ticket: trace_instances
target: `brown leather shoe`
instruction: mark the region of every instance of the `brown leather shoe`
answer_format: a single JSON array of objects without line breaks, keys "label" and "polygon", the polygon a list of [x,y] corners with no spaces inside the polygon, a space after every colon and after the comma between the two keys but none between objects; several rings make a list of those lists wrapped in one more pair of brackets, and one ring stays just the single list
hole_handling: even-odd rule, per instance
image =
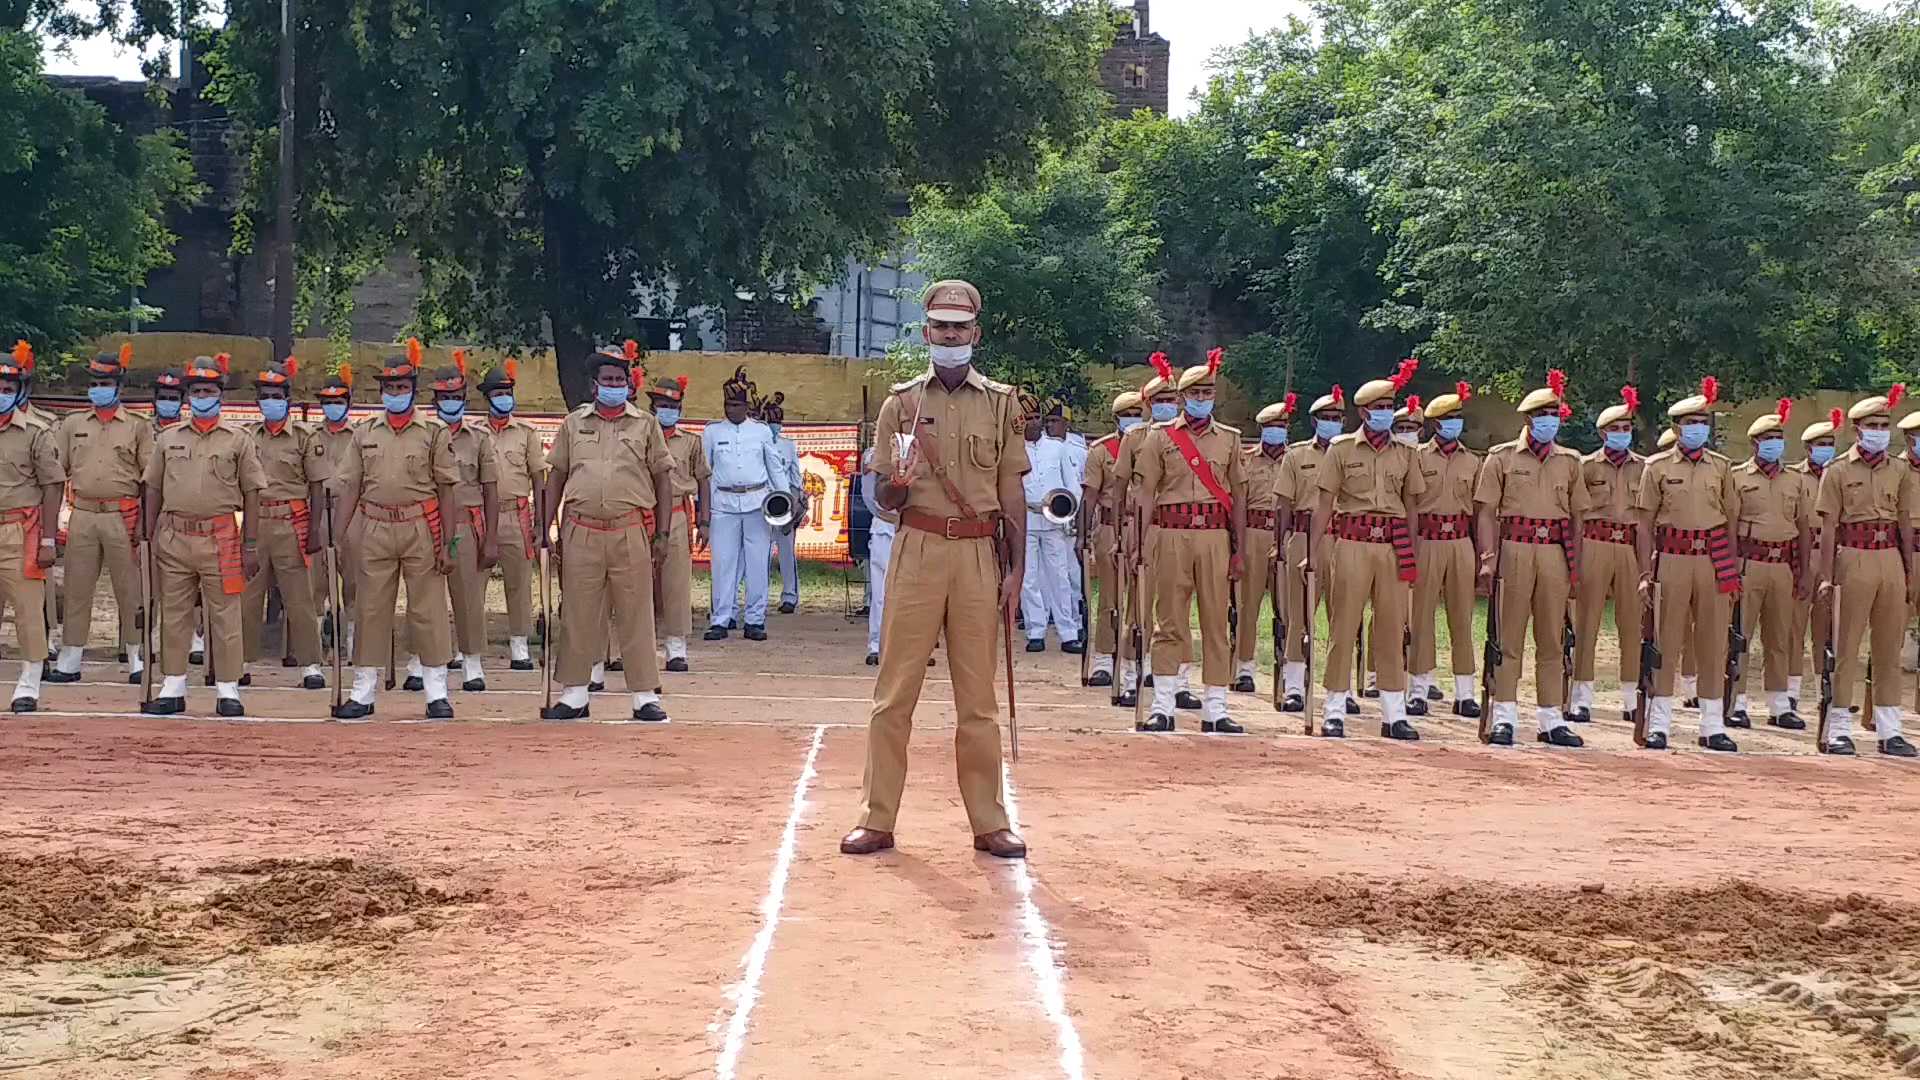
[{"label": "brown leather shoe", "polygon": [[856,855],[867,855],[894,848],[894,838],[891,832],[876,830],[861,827],[853,830],[844,837],[840,844],[840,851],[845,854]]},{"label": "brown leather shoe", "polygon": [[997,857],[1006,859],[1025,858],[1027,854],[1027,848],[1023,840],[1009,830],[1004,829],[974,837],[974,850],[987,852]]}]

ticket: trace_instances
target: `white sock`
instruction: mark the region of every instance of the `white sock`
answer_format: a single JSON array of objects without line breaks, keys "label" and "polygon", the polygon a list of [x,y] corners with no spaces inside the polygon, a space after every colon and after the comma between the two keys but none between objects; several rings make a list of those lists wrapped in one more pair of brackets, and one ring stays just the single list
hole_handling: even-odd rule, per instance
[{"label": "white sock", "polygon": [[1702,699],[1700,703],[1700,715],[1699,732],[1701,737],[1710,738],[1715,735],[1725,733],[1724,712],[1724,701],[1719,699]]},{"label": "white sock", "polygon": [[1377,672],[1369,670],[1365,674],[1365,687],[1369,690],[1378,690]]},{"label": "white sock", "polygon": [[371,666],[355,667],[353,684],[350,693],[351,700],[357,704],[373,706],[381,669]]},{"label": "white sock", "polygon": [[232,682],[216,682],[216,698],[223,700],[239,700],[239,690],[238,681]]},{"label": "white sock", "polygon": [[190,650],[196,652],[203,652],[205,649],[205,640],[202,632],[196,631],[192,636]]},{"label": "white sock", "polygon": [[527,637],[510,637],[510,658],[515,661],[525,661],[531,659]]},{"label": "white sock", "polygon": [[1748,710],[1748,696],[1744,691],[1735,696],[1732,712],[1738,713]]},{"label": "white sock", "polygon": [[1853,716],[1850,709],[1834,705],[1828,709],[1827,736],[1829,743],[1842,737],[1851,737],[1853,733]]},{"label": "white sock", "polygon": [[560,698],[560,703],[570,708],[578,709],[587,707],[589,703],[589,688],[585,685],[578,685],[565,688]]},{"label": "white sock", "polygon": [[1797,702],[1801,694],[1803,683],[1803,677],[1797,675],[1788,677],[1788,688],[1787,692],[1793,700]]},{"label": "white sock", "polygon": [[[79,646],[63,645],[60,649],[56,663],[56,670],[63,674],[77,674],[82,668],[83,649]],[[33,695],[16,695],[20,696],[35,696]],[[130,653],[130,662],[132,658]]]},{"label": "white sock", "polygon": [[470,680],[484,679],[484,673],[481,659],[476,656],[466,656],[462,663],[464,680]]},{"label": "white sock", "polygon": [[1873,711],[1874,717],[1876,738],[1882,742],[1902,735],[1902,710],[1900,706],[1894,705],[1890,706],[1876,705]]},{"label": "white sock", "polygon": [[168,675],[163,678],[162,685],[157,695],[160,699],[173,698],[185,698],[187,688],[187,680],[185,675]]},{"label": "white sock", "polygon": [[1157,715],[1174,716],[1176,711],[1176,696],[1175,677],[1171,675],[1164,676],[1156,675],[1152,705],[1149,712]]},{"label": "white sock", "polygon": [[145,668],[140,645],[126,645],[130,674],[139,674]]},{"label": "white sock", "polygon": [[1093,658],[1091,669],[1092,673],[1104,673],[1110,675],[1114,672],[1114,658],[1112,654],[1099,654]]},{"label": "white sock", "polygon": [[1770,694],[1769,713],[1771,717],[1778,718],[1794,710],[1793,700],[1788,691],[1777,691]]},{"label": "white sock", "polygon": [[30,698],[37,701],[39,697],[43,670],[41,662],[35,661],[22,662],[14,693],[15,698]]},{"label": "white sock", "polygon": [[662,700],[658,693],[647,691],[632,693],[632,709],[638,710],[650,704],[657,704]]},{"label": "white sock", "polygon": [[445,667],[439,665],[435,665],[424,672],[425,697],[428,702],[447,699],[447,671]]},{"label": "white sock", "polygon": [[1542,733],[1548,733],[1565,724],[1565,720],[1561,710],[1557,707],[1541,705],[1537,707],[1537,720],[1538,730]]},{"label": "white sock", "polygon": [[1306,666],[1304,662],[1287,662],[1284,667],[1284,680],[1287,695],[1304,695],[1306,674]]},{"label": "white sock", "polygon": [[1251,660],[1243,660],[1237,662],[1236,669],[1236,678],[1245,677],[1253,677],[1255,674],[1255,661]]},{"label": "white sock", "polygon": [[1125,659],[1122,664],[1122,680],[1123,688],[1127,690],[1138,691],[1139,687],[1139,673],[1136,661],[1132,659]]},{"label": "white sock", "polygon": [[1205,719],[1216,721],[1229,718],[1226,697],[1227,687],[1207,686],[1204,691],[1203,702]]},{"label": "white sock", "polygon": [[303,671],[303,678],[308,677],[319,676],[324,677],[323,671],[321,665],[317,664],[309,664]]},{"label": "white sock", "polygon": [[1595,695],[1595,687],[1592,681],[1586,682],[1576,682],[1572,684],[1569,705],[1570,710],[1576,711],[1581,708],[1591,709]]},{"label": "white sock", "polygon": [[[1186,690],[1189,685],[1189,675],[1191,664],[1183,662],[1179,666],[1176,673],[1172,676],[1175,690]],[[1162,681],[1157,675],[1156,682]]]},{"label": "white sock", "polygon": [[353,651],[354,636],[355,624],[350,621],[345,624],[345,644],[343,649],[341,650],[343,655],[351,655]]},{"label": "white sock", "polygon": [[1681,676],[1679,680],[1680,684],[1680,692],[1677,696],[1684,698],[1698,698],[1698,675],[1694,676]]},{"label": "white sock", "polygon": [[[688,654],[686,639],[678,637],[667,637],[665,641],[665,655],[668,660],[679,659],[686,659]],[[876,647],[869,651],[877,651]]]},{"label": "white sock", "polygon": [[1647,732],[1670,736],[1672,719],[1675,701],[1675,697],[1653,697],[1649,703],[1648,710]]},{"label": "white sock", "polygon": [[1343,723],[1346,717],[1346,704],[1351,691],[1326,691],[1325,698],[1322,708],[1321,715],[1323,725],[1327,720],[1334,720]]},{"label": "white sock", "polygon": [[1509,728],[1517,730],[1518,705],[1516,701],[1493,703],[1493,709],[1492,724],[1496,726],[1505,723]]},{"label": "white sock", "polygon": [[1380,695],[1384,723],[1391,724],[1406,720],[1406,691],[1399,691],[1381,690]]},{"label": "white sock", "polygon": [[604,661],[602,662],[596,662],[592,667],[590,673],[590,683],[604,683],[606,674]]},{"label": "white sock", "polygon": [[417,654],[409,656],[406,666],[406,675],[411,678],[416,677],[423,677],[424,673],[424,668]]}]

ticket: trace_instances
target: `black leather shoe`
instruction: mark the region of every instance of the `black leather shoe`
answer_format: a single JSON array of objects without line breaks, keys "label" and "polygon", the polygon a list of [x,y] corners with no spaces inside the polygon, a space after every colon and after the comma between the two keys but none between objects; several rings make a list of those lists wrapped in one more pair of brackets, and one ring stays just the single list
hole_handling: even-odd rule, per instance
[{"label": "black leather shoe", "polygon": [[192,651],[189,655],[189,663],[192,665],[201,665],[205,663],[205,651]]},{"label": "black leather shoe", "polygon": [[1478,719],[1481,715],[1481,709],[1477,701],[1473,699],[1459,699],[1453,704],[1452,711],[1455,716]]},{"label": "black leather shoe", "polygon": [[1632,709],[1627,709],[1622,711],[1622,722],[1631,728],[1636,722],[1636,710]]},{"label": "black leather shoe", "polygon": [[1119,707],[1129,709],[1134,709],[1137,705],[1137,695],[1136,691],[1128,690],[1123,690],[1114,704]]},{"label": "black leather shoe", "polygon": [[588,688],[590,693],[602,692],[606,689],[606,685],[604,681],[590,681]]},{"label": "black leather shoe", "polygon": [[1580,748],[1584,746],[1584,739],[1565,726],[1554,727],[1550,732],[1537,733],[1537,742],[1559,747],[1570,748]]},{"label": "black leather shoe", "polygon": [[414,692],[420,692],[424,690],[424,681],[422,676],[409,676],[404,679],[402,687],[405,691]]},{"label": "black leather shoe", "polygon": [[1321,737],[1328,738],[1345,738],[1343,719],[1329,716],[1323,718],[1322,724]]},{"label": "black leather shoe", "polygon": [[1233,692],[1250,694],[1257,692],[1254,677],[1242,675],[1236,679],[1231,688]]},{"label": "black leather shoe", "polygon": [[1144,676],[1143,683],[1144,687],[1154,687],[1154,677],[1150,672]]},{"label": "black leather shoe", "polygon": [[794,614],[797,606],[791,602],[782,602],[777,610],[781,614]]},{"label": "black leather shoe", "polygon": [[1579,709],[1565,712],[1564,719],[1571,723],[1584,724],[1591,723],[1592,718],[1591,709],[1584,706]]},{"label": "black leather shoe", "polygon": [[1282,704],[1281,711],[1289,713],[1303,713],[1305,709],[1304,695],[1298,694],[1288,694]]},{"label": "black leather shoe", "polygon": [[451,719],[454,715],[454,710],[449,700],[442,698],[427,703],[425,715],[427,719]]},{"label": "black leather shoe", "polygon": [[1046,643],[1044,639],[1028,639],[1025,648],[1026,652],[1031,653],[1041,653],[1046,651]]},{"label": "black leather shoe", "polygon": [[1403,720],[1398,720],[1389,725],[1384,722],[1381,726],[1381,737],[1404,741],[1417,741],[1420,737],[1418,732],[1410,722]]},{"label": "black leather shoe", "polygon": [[631,712],[634,720],[651,723],[659,723],[668,722],[669,716],[659,703],[649,703]]},{"label": "black leather shoe", "polygon": [[529,659],[523,660],[514,660],[510,661],[510,670],[521,671],[530,671],[535,669],[535,664],[533,660]]},{"label": "black leather shoe", "polygon": [[1663,751],[1668,749],[1668,739],[1664,733],[1650,731],[1645,736],[1645,742],[1642,748],[1646,750],[1658,750]]},{"label": "black leather shoe", "polygon": [[1790,711],[1778,716],[1769,717],[1768,722],[1769,726],[1785,730],[1805,730],[1807,724],[1795,713]]},{"label": "black leather shoe", "polygon": [[614,672],[621,672],[625,670],[623,658],[615,658],[606,661],[604,665],[604,670]]},{"label": "black leather shoe", "polygon": [[[11,712],[19,714],[36,712],[38,705],[37,698],[22,696],[14,698],[11,704]],[[1885,744],[1883,743],[1883,754]]]},{"label": "black leather shoe", "polygon": [[449,660],[445,666],[447,671],[459,671],[463,666],[463,661],[459,658],[455,658]]},{"label": "black leather shoe", "polygon": [[1512,726],[1504,723],[1493,725],[1488,741],[1488,745],[1510,747],[1514,744],[1514,734]]},{"label": "black leather shoe", "polygon": [[1176,693],[1175,703],[1177,708],[1190,711],[1197,711],[1203,708],[1202,698],[1190,691],[1182,690]]},{"label": "black leather shoe", "polygon": [[1697,709],[1699,706],[1699,699],[1696,697],[1690,697],[1683,700],[1682,706],[1691,709]]},{"label": "black leather shoe", "polygon": [[1245,735],[1245,728],[1230,718],[1224,718],[1216,721],[1203,720],[1202,727],[1203,733],[1212,733],[1232,735]]},{"label": "black leather shoe", "polygon": [[127,681],[129,685],[140,685],[143,680],[142,672],[133,672],[128,675]]},{"label": "black leather shoe", "polygon": [[1739,746],[1723,732],[1710,737],[1702,737],[1698,739],[1698,745],[1711,751],[1724,752],[1737,752]]},{"label": "black leather shoe", "polygon": [[1060,645],[1061,652],[1074,655],[1084,654],[1085,650],[1085,642],[1078,640],[1065,642]]},{"label": "black leather shoe", "polygon": [[172,715],[182,713],[185,707],[184,697],[167,697],[153,699],[141,704],[141,713],[152,715]]},{"label": "black leather shoe", "polygon": [[302,689],[313,690],[325,689],[327,684],[323,675],[309,675],[302,678]]},{"label": "black leather shoe", "polygon": [[284,668],[292,668],[300,666],[298,660],[294,657],[290,655],[284,655],[281,659],[281,666]]},{"label": "black leather shoe", "polygon": [[1111,672],[1101,671],[1094,671],[1090,675],[1086,684],[1090,687],[1110,687],[1113,683],[1113,678]]},{"label": "black leather shoe", "polygon": [[[1878,742],[1878,750],[1882,755],[1909,758],[1920,756],[1920,751],[1916,751],[1915,747],[1901,736],[1895,736]],[[19,701],[16,699],[15,705],[18,712]]]},{"label": "black leather shoe", "polygon": [[871,652],[866,655],[865,662],[865,666],[877,666],[879,662],[879,654],[876,652]]},{"label": "black leather shoe", "polygon": [[238,681],[237,685],[243,687],[249,687],[253,685],[253,681],[250,673],[244,673]]},{"label": "black leather shoe", "polygon": [[1176,722],[1172,716],[1161,714],[1153,714],[1145,721],[1137,724],[1136,731],[1146,733],[1165,733],[1177,730]]},{"label": "black leather shoe", "polygon": [[1425,696],[1428,701],[1436,702],[1444,700],[1445,696],[1443,691],[1436,685],[1430,685],[1426,691]]},{"label": "black leather shoe", "polygon": [[123,664],[127,663],[129,659],[126,649],[123,647],[117,652],[116,662]]},{"label": "black leather shoe", "polygon": [[1377,685],[1364,688],[1361,692],[1360,696],[1372,699],[1376,699],[1380,697],[1380,692]]},{"label": "black leather shoe", "polygon": [[462,691],[473,692],[484,692],[488,689],[483,678],[474,679],[466,680],[462,683]]},{"label": "black leather shoe", "polygon": [[1839,736],[1830,740],[1826,746],[1820,748],[1820,753],[1836,756],[1856,756],[1856,747],[1849,736]]},{"label": "black leather shoe", "polygon": [[743,635],[747,640],[756,641],[766,641],[768,637],[766,629],[763,625],[754,625],[750,624],[743,630]]},{"label": "black leather shoe", "polygon": [[216,715],[223,717],[239,717],[245,714],[243,705],[238,699],[222,698],[216,702]]},{"label": "black leather shoe", "polygon": [[1356,699],[1349,698],[1346,703],[1345,710],[1346,714],[1350,716],[1360,715],[1361,708]]},{"label": "black leather shoe", "polygon": [[727,627],[715,625],[709,628],[703,635],[703,639],[709,641],[716,641],[728,639],[729,632]]},{"label": "black leather shoe", "polygon": [[1406,702],[1406,710],[1409,715],[1420,716],[1427,716],[1429,712],[1427,701],[1422,697],[1415,696]]},{"label": "black leather shoe", "polygon": [[1752,725],[1748,713],[1744,710],[1737,710],[1725,717],[1725,725],[1731,728],[1750,729]]},{"label": "black leather shoe", "polygon": [[81,681],[82,673],[78,672],[68,673],[60,671],[50,665],[43,665],[43,673],[42,678],[44,682],[55,683],[76,683]]},{"label": "black leather shoe", "polygon": [[590,718],[590,704],[576,708],[562,703],[557,703],[550,707],[543,708],[540,713],[540,718],[544,720],[584,720]]},{"label": "black leather shoe", "polygon": [[372,704],[362,704],[351,700],[347,700],[332,708],[331,712],[332,718],[345,720],[366,718],[373,715],[374,709]]},{"label": "black leather shoe", "polygon": [[688,671],[689,667],[687,659],[683,657],[677,657],[667,660],[665,666],[666,671],[679,673]]},{"label": "black leather shoe", "polygon": [[731,619],[730,619],[727,625],[727,629],[732,630],[736,630],[740,628],[740,620],[736,617]]}]

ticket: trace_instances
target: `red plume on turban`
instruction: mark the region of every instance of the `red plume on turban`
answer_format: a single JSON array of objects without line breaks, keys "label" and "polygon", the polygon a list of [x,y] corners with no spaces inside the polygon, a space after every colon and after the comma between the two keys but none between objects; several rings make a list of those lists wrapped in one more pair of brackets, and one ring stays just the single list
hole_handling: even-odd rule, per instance
[{"label": "red plume on turban", "polygon": [[341,364],[336,372],[342,384],[351,391],[354,378],[354,372],[351,364]]},{"label": "red plume on turban", "polygon": [[1284,395],[1283,410],[1284,414],[1291,417],[1296,411],[1298,396],[1294,391],[1289,391]]},{"label": "red plume on turban", "polygon": [[1411,395],[1406,399],[1405,406],[1406,410],[1410,413],[1416,412],[1420,410],[1422,405],[1422,399],[1417,395]]},{"label": "red plume on turban", "polygon": [[1159,378],[1170,384],[1174,382],[1175,377],[1170,360],[1164,352],[1155,352],[1149,358],[1149,362]]},{"label": "red plume on turban", "polygon": [[11,355],[15,365],[23,372],[31,372],[35,362],[33,349],[30,343],[23,339],[19,339],[13,347]]},{"label": "red plume on turban", "polygon": [[457,348],[452,351],[453,364],[464,381],[467,377],[468,372],[466,350]]},{"label": "red plume on turban", "polygon": [[230,373],[231,365],[231,358],[229,354],[223,352],[216,355],[214,359],[216,365],[223,376]]},{"label": "red plume on turban", "polygon": [[1224,357],[1224,349],[1216,346],[1208,351],[1207,358],[1207,367],[1209,374],[1217,374]]},{"label": "red plume on turban", "polygon": [[1562,369],[1550,369],[1547,375],[1547,386],[1556,397],[1565,399],[1567,386],[1567,375]]},{"label": "red plume on turban", "polygon": [[1700,386],[1701,392],[1709,406],[1718,401],[1720,388],[1718,380],[1713,376],[1709,375],[1702,378]]},{"label": "red plume on turban", "polygon": [[518,370],[519,367],[517,358],[509,357],[505,359],[504,368],[507,380],[517,382]]},{"label": "red plume on turban", "polygon": [[124,369],[129,368],[133,357],[133,347],[131,342],[121,344],[119,351],[119,360],[120,366]]},{"label": "red plume on turban", "polygon": [[1412,357],[1401,360],[1391,380],[1396,394],[1403,390],[1417,372],[1419,365],[1419,361]]},{"label": "red plume on turban", "polygon": [[685,375],[681,375],[676,378],[676,382],[683,395],[685,392],[689,383],[689,378]]},{"label": "red plume on turban", "polygon": [[1338,385],[1334,385],[1331,389],[1331,396],[1336,406],[1344,406],[1345,399],[1342,387]]},{"label": "red plume on turban", "polygon": [[1630,416],[1637,415],[1640,404],[1640,398],[1636,388],[1630,384],[1620,388],[1620,396]]},{"label": "red plume on turban", "polygon": [[1787,422],[1791,414],[1793,404],[1791,399],[1782,397],[1778,400],[1776,409],[1778,417],[1783,424]]},{"label": "red plume on turban", "polygon": [[630,364],[637,360],[639,356],[639,346],[636,340],[632,339],[627,339],[623,342],[622,351],[622,355]]},{"label": "red plume on turban", "polygon": [[1559,417],[1563,422],[1569,419],[1573,416],[1573,411],[1571,406],[1563,402],[1560,406],[1558,412]]},{"label": "red plume on turban", "polygon": [[1830,411],[1829,418],[1829,422],[1836,431],[1844,425],[1845,416],[1843,410],[1839,408],[1834,408]]},{"label": "red plume on turban", "polygon": [[418,337],[410,337],[407,342],[407,356],[409,364],[418,371],[422,363],[423,349]]},{"label": "red plume on turban", "polygon": [[1470,383],[1466,381],[1457,381],[1455,388],[1455,394],[1463,404],[1472,398],[1472,388]]},{"label": "red plume on turban", "polygon": [[1906,390],[1904,383],[1895,383],[1889,389],[1887,396],[1889,410],[1897,407],[1904,398]]}]

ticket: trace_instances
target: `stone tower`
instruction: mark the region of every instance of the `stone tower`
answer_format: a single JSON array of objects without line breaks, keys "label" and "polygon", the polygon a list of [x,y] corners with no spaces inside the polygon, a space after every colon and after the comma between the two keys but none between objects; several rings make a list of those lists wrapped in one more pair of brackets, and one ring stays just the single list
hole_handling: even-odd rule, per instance
[{"label": "stone tower", "polygon": [[1100,71],[1102,83],[1113,102],[1114,115],[1125,117],[1142,108],[1164,115],[1168,112],[1170,84],[1170,43],[1150,29],[1150,0],[1133,0],[1131,25],[1122,28],[1101,61]]}]

